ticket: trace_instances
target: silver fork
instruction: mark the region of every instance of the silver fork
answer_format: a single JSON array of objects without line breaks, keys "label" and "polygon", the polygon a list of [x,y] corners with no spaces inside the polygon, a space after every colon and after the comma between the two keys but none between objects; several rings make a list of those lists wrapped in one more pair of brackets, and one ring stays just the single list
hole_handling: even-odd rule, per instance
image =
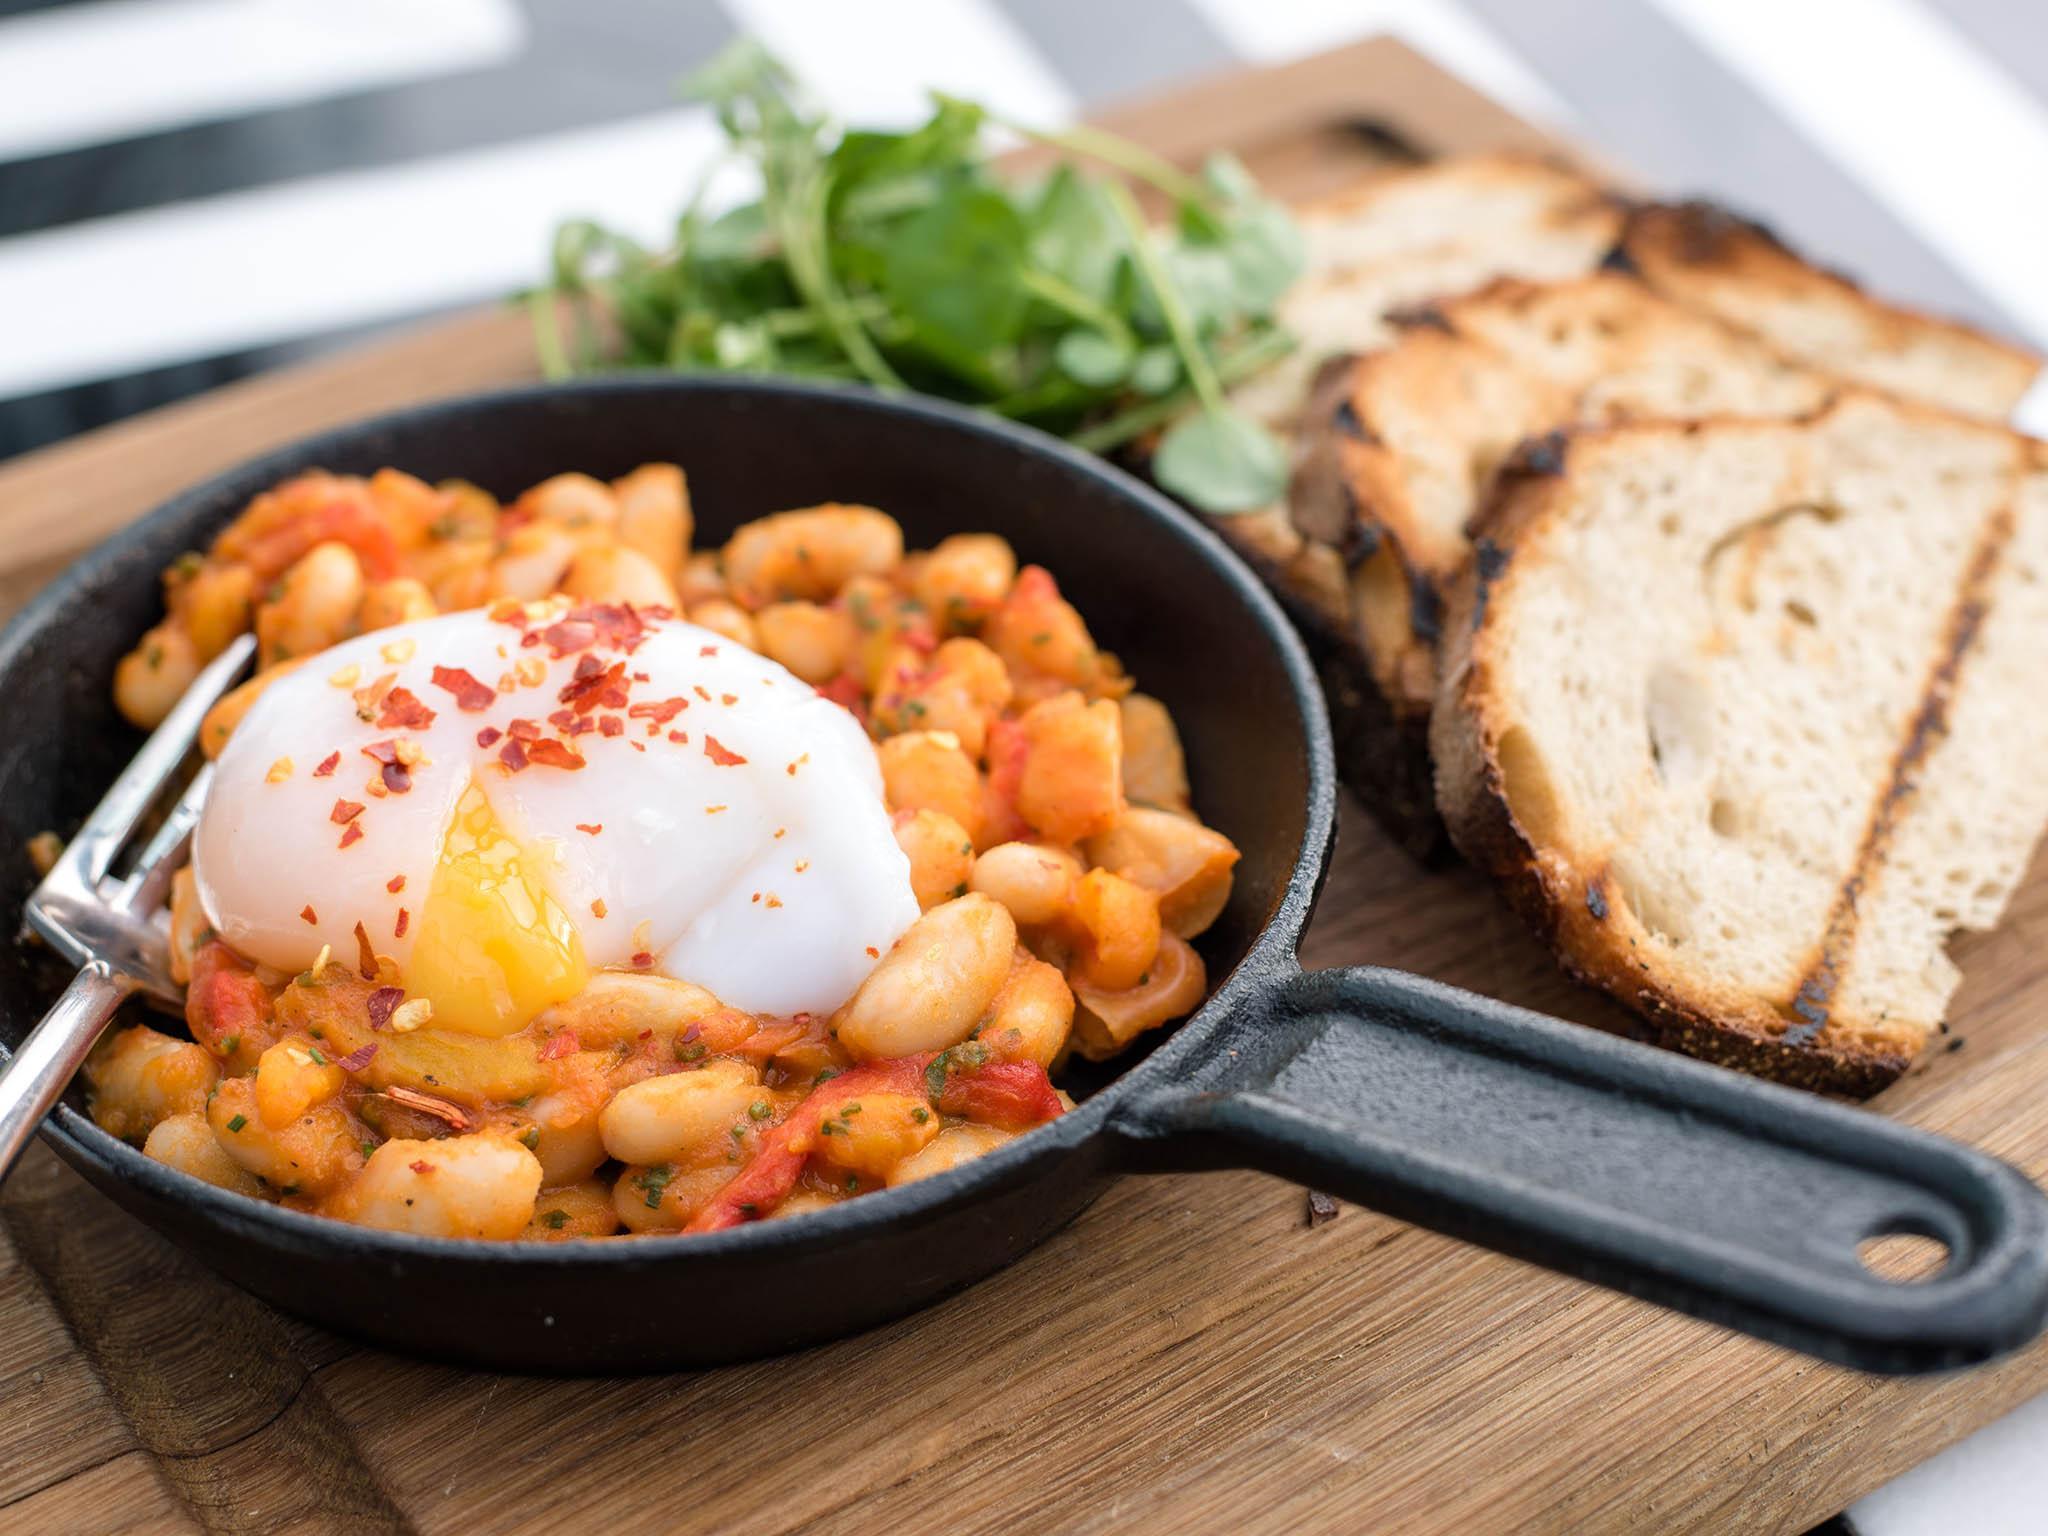
[{"label": "silver fork", "polygon": [[92,813],[27,902],[24,925],[79,969],[77,976],[0,1072],[0,1179],[4,1177],[123,1002],[136,995],[174,1012],[182,1012],[184,992],[171,978],[167,928],[159,920],[174,875],[188,858],[191,836],[212,776],[211,765],[203,766],[183,790],[125,876],[113,873],[117,857],[185,765],[205,714],[233,687],[253,656],[255,641],[245,634],[204,669]]}]

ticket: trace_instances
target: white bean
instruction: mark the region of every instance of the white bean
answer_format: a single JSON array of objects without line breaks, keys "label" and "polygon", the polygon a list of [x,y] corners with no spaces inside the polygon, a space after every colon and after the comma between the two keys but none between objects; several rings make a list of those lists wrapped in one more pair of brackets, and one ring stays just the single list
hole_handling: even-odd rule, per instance
[{"label": "white bean", "polygon": [[1006,980],[1016,942],[1016,925],[1005,907],[986,896],[972,893],[930,909],[905,932],[834,1019],[839,1044],[863,1059],[887,1059],[947,1048],[969,1037]]},{"label": "white bean", "polygon": [[644,1080],[620,1090],[600,1114],[600,1129],[606,1151],[624,1163],[646,1165],[673,1162],[719,1138],[729,1138],[732,1127],[748,1122],[750,1105],[763,1098],[756,1072],[743,1062],[717,1057],[700,1070],[672,1073]]},{"label": "white bean", "polygon": [[337,1204],[336,1214],[365,1225],[426,1236],[501,1239],[519,1237],[532,1218],[543,1175],[540,1162],[523,1145],[499,1131],[433,1140],[392,1140],[379,1147]]}]

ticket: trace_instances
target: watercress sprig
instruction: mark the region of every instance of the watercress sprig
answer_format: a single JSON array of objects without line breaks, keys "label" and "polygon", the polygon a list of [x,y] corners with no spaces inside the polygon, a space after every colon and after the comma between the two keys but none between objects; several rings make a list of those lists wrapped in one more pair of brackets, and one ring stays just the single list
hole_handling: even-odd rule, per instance
[{"label": "watercress sprig", "polygon": [[[1035,424],[1103,453],[1152,436],[1151,472],[1168,489],[1206,512],[1233,513],[1271,504],[1284,490],[1285,454],[1273,436],[1230,404],[1229,387],[1283,357],[1293,344],[1275,310],[1302,265],[1299,232],[1232,158],[1214,157],[1195,176],[1098,128],[1041,129],[995,119],[976,103],[939,94],[927,122],[903,132],[841,127],[813,106],[797,82],[758,44],[741,41],[693,78],[688,90],[713,108],[729,152],[689,197],[669,246],[659,252],[585,220],[558,229],[549,279],[528,295],[542,367],[551,378],[615,367],[709,370],[862,380],[883,389],[927,391]],[[997,126],[1058,151],[1051,170],[1029,179],[997,174],[984,141]],[[710,188],[735,160],[751,168],[759,193],[714,215]],[[1157,225],[1141,216],[1131,183],[1158,193],[1172,213]]]}]

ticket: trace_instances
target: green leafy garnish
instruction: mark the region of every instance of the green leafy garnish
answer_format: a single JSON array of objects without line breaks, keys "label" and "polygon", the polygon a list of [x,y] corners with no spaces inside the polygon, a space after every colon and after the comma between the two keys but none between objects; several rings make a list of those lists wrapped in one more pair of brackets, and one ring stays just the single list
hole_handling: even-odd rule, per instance
[{"label": "green leafy garnish", "polygon": [[[1216,157],[1192,176],[1140,147],[1090,127],[1043,131],[996,119],[979,104],[937,95],[928,121],[904,132],[841,127],[812,105],[795,81],[758,43],[742,39],[687,83],[714,110],[729,151],[689,196],[671,243],[659,251],[585,220],[558,229],[549,280],[527,295],[543,367],[550,378],[621,367],[842,379],[950,397],[1060,434],[1098,453],[1166,428],[1154,467],[1161,484],[1203,510],[1224,514],[1269,505],[1284,492],[1285,454],[1269,432],[1228,404],[1226,388],[1281,359],[1293,344],[1274,311],[1303,264],[1299,231],[1232,158]],[[1051,170],[1031,180],[996,175],[984,141],[990,127],[1021,134],[1059,153]],[[737,164],[750,170],[759,187],[752,200],[716,211],[711,188]],[[1131,183],[1165,199],[1170,216],[1155,226],[1141,216]]]}]

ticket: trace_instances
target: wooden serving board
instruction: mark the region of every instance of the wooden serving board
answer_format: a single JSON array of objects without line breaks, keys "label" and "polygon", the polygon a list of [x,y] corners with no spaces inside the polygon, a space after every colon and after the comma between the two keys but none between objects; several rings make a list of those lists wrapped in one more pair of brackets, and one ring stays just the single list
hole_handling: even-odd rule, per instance
[{"label": "wooden serving board", "polygon": [[[1301,1190],[1248,1173],[1128,1179],[1023,1262],[933,1310],[868,1335],[761,1365],[633,1380],[542,1381],[479,1374],[370,1352],[240,1294],[123,1216],[39,1147],[0,1195],[0,1528],[13,1533],[131,1530],[548,1532],[592,1528],[728,1531],[1138,1531],[1801,1530],[2048,1385],[2048,1346],[1976,1373],[1930,1381],[1880,1381],[1824,1366],[1353,1208],[1311,1230]],[[240,385],[0,467],[0,603],[10,610],[80,548],[214,469],[322,425],[423,397],[532,375],[523,320],[502,310]],[[1228,144],[1286,196],[1308,196],[1359,172],[1392,132],[1428,153],[1545,141],[1399,45],[1379,40],[1284,68],[1220,79],[1110,120],[1176,156]],[[1386,962],[1589,1023],[1614,1024],[1613,1010],[1570,984],[1469,871],[1420,872],[1352,811],[1304,958],[1312,965]],[[2048,871],[2038,867],[2000,931],[1958,946],[1966,974],[1951,1045],[1878,1100],[1877,1110],[1959,1137],[2048,1176],[2048,1034],[2029,1028],[2048,1007]]]}]

